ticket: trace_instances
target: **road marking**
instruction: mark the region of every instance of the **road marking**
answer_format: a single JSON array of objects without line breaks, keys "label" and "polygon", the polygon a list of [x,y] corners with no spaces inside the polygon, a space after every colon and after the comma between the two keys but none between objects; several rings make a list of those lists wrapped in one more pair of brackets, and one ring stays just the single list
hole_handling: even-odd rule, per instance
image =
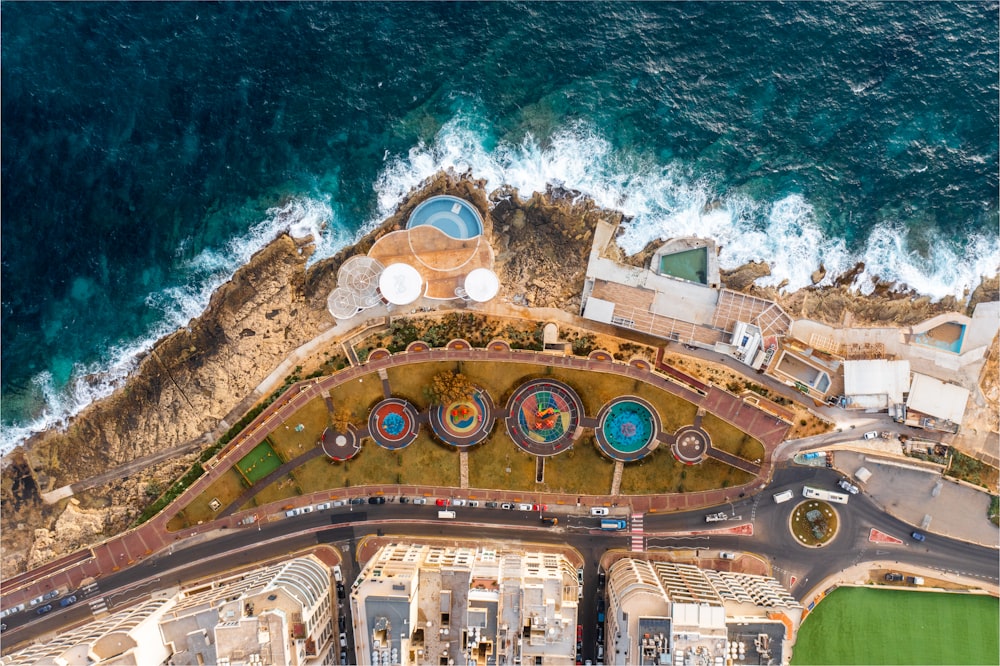
[{"label": "road marking", "polygon": [[104,598],[102,597],[91,601],[90,600],[89,605],[93,614],[96,615],[103,613],[109,613],[108,608]]},{"label": "road marking", "polygon": [[631,548],[633,552],[641,552],[645,550],[645,546],[643,532],[643,514],[639,513],[637,514],[633,514],[632,525]]}]

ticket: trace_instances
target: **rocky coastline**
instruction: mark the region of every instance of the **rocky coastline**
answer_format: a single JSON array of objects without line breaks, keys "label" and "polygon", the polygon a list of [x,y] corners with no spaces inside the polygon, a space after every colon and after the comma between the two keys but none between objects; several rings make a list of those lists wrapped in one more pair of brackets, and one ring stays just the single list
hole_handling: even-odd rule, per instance
[{"label": "rocky coastline", "polygon": [[[622,214],[600,209],[588,198],[557,188],[523,199],[510,187],[486,194],[483,183],[465,174],[440,173],[405,199],[396,213],[344,250],[307,268],[312,245],[283,234],[259,252],[214,294],[206,311],[187,326],[161,339],[120,389],[81,412],[65,430],[40,433],[10,454],[0,482],[0,544],[4,553],[0,574],[7,577],[120,531],[235,421],[250,395],[292,351],[334,325],[326,307],[326,297],[336,284],[337,269],[350,256],[366,252],[380,236],[403,227],[412,209],[429,196],[448,193],[473,202],[488,221],[485,232],[496,250],[496,270],[502,285],[500,299],[518,306],[559,308],[578,315],[590,244],[598,219],[619,225]],[[722,275],[726,286],[775,299],[793,316],[813,318],[836,325],[912,324],[940,312],[970,310],[978,301],[998,299],[998,278],[986,279],[966,305],[949,298],[936,303],[892,285],[880,285],[870,297],[849,291],[853,276],[844,276],[836,287],[812,287],[789,294],[753,286],[754,279],[770,272],[766,264],[750,264]],[[50,505],[42,501],[39,494],[73,484],[120,465],[177,449],[175,456]],[[647,252],[621,260],[641,265]]]}]

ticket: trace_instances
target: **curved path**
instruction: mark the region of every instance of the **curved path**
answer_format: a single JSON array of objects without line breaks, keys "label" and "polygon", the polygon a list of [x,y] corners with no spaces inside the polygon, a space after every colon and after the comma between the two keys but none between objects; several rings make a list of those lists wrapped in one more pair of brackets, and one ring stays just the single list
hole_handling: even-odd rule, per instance
[{"label": "curved path", "polygon": [[[485,349],[461,348],[426,349],[424,345],[412,345],[410,351],[371,358],[366,364],[347,368],[331,376],[303,381],[290,387],[255,419],[216,456],[205,465],[205,472],[166,508],[147,522],[84,551],[90,554],[81,562],[81,553],[73,553],[46,565],[52,571],[73,568],[76,577],[92,578],[121,569],[168,547],[183,535],[167,531],[167,524],[180,508],[186,506],[227,471],[237,461],[310,401],[327,396],[332,388],[376,372],[413,363],[444,361],[482,361],[523,363],[618,375],[645,382],[705,409],[761,441],[765,454],[756,480],[739,487],[684,494],[636,496],[626,498],[602,496],[572,497],[555,494],[542,494],[541,499],[551,504],[577,502],[587,506],[602,505],[621,499],[631,505],[634,511],[674,511],[714,505],[740,494],[760,490],[773,471],[772,453],[783,440],[790,425],[716,387],[702,385],[696,390],[687,381],[657,373],[644,364],[624,364],[613,361],[606,352],[595,352],[586,358],[512,349],[498,342]],[[3,582],[0,591],[5,597],[12,593],[11,601],[22,596],[35,574],[29,573]],[[183,531],[185,536],[223,527],[239,526],[238,513]],[[491,494],[504,498],[522,496],[526,493],[499,491]],[[352,487],[351,494],[369,494],[374,488]],[[442,489],[426,488],[427,493]]]}]

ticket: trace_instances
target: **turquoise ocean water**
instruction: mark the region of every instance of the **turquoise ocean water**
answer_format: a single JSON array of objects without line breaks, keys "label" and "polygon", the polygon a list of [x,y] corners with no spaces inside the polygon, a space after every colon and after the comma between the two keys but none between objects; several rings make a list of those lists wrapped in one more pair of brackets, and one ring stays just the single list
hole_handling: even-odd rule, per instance
[{"label": "turquoise ocean water", "polygon": [[934,297],[963,293],[998,268],[998,8],[996,3],[329,3],[4,3],[0,8],[2,63],[2,387],[0,448],[6,451],[32,431],[58,423],[114,388],[155,340],[201,313],[213,289],[282,229],[313,229],[320,239],[317,257],[328,256],[385,215],[412,187],[440,168],[468,169],[494,187],[510,183],[526,193],[556,184],[579,190],[631,216],[624,242],[630,252],[659,237],[693,233],[718,239],[724,267],[762,258],[774,267],[772,282],[800,288],[821,262],[833,277],[862,260],[867,266],[856,287],[870,290],[872,276],[899,281]]}]

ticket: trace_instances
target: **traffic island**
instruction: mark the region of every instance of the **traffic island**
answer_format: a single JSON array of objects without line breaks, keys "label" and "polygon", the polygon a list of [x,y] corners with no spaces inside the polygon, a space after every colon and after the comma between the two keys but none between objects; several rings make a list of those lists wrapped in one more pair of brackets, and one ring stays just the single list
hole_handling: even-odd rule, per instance
[{"label": "traffic island", "polygon": [[825,546],[835,538],[839,530],[839,517],[835,509],[829,503],[819,500],[807,500],[796,506],[789,518],[789,528],[798,544],[805,547],[818,548]]}]

